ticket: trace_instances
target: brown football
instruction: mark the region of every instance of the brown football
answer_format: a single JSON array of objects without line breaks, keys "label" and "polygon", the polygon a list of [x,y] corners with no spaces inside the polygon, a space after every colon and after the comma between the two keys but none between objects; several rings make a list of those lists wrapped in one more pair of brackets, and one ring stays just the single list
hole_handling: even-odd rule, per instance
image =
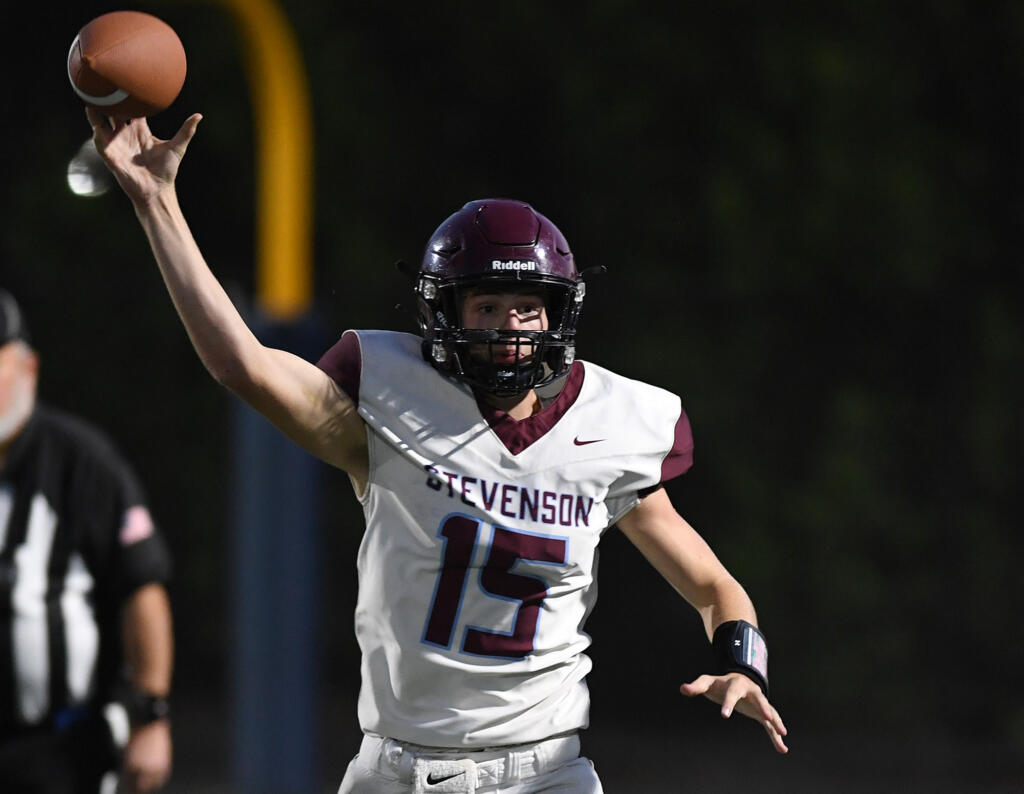
[{"label": "brown football", "polygon": [[167,23],[152,15],[137,11],[115,11],[97,17],[83,27],[73,41],[68,56],[68,75],[76,94],[88,105],[96,108],[106,115],[119,120],[149,116],[165,109],[176,99],[184,83],[186,72],[186,54],[178,35]]}]

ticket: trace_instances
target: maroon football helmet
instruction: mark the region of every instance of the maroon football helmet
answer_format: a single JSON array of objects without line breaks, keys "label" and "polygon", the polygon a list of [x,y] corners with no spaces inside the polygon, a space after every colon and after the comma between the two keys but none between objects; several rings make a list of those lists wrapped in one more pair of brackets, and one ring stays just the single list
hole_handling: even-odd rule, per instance
[{"label": "maroon football helmet", "polygon": [[[567,372],[575,356],[575,328],[586,290],[564,236],[553,223],[524,202],[507,199],[488,199],[469,202],[440,225],[428,241],[416,283],[424,358],[443,373],[484,391],[501,396],[515,395],[552,382]],[[461,297],[474,288],[497,292],[528,292],[543,295],[550,328],[543,331],[507,330],[475,330],[462,327]],[[514,365],[495,362],[494,347],[516,345],[523,355]]]}]

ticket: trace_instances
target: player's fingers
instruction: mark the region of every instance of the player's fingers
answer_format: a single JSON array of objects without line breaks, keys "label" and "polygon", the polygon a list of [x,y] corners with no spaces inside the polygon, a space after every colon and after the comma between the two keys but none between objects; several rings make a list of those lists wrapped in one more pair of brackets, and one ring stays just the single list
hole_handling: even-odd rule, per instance
[{"label": "player's fingers", "polygon": [[774,723],[778,719],[778,715],[774,708],[763,693],[759,689],[755,689],[750,695],[748,699],[753,702],[753,708],[749,714],[753,719],[757,719],[766,724],[770,722]]},{"label": "player's fingers", "polygon": [[778,731],[771,721],[767,721],[764,726],[764,727],[770,738],[776,751],[782,754],[788,753],[788,748],[783,739],[783,734]]},{"label": "player's fingers", "polygon": [[705,694],[710,689],[716,678],[706,674],[700,676],[692,682],[682,684],[680,688],[681,693],[689,697],[693,697]]},{"label": "player's fingers", "polygon": [[787,730],[779,713],[759,689],[755,689],[747,698],[745,702],[739,704],[738,708],[748,716],[762,723],[766,728],[770,725],[779,735],[786,736]]},{"label": "player's fingers", "polygon": [[781,753],[789,752],[783,739],[788,732],[778,712],[758,688],[736,702],[735,710],[759,722],[768,734],[776,750]]},{"label": "player's fingers", "polygon": [[103,142],[109,141],[111,131],[109,119],[97,110],[86,105],[85,111],[87,119],[94,133],[94,137]]},{"label": "player's fingers", "polygon": [[747,695],[748,691],[746,685],[747,679],[740,677],[736,677],[729,681],[723,697],[721,701],[721,713],[724,718],[729,718],[740,701]]},{"label": "player's fingers", "polygon": [[726,697],[722,699],[720,712],[723,718],[727,719],[731,717],[737,701],[738,697],[730,697],[727,692]]},{"label": "player's fingers", "polygon": [[124,122],[125,126],[130,126],[135,134],[140,137],[147,138],[153,138],[153,136],[148,125],[148,120],[144,117],[140,117],[138,118],[129,119]]},{"label": "player's fingers", "polygon": [[781,727],[781,723],[775,724],[778,717],[777,713],[759,688],[755,686],[746,689],[740,696],[735,705],[735,710],[747,717],[759,722],[763,725],[771,723],[777,728]]},{"label": "player's fingers", "polygon": [[782,720],[778,712],[772,707],[772,714],[770,715],[769,722],[780,736],[785,736],[788,734],[788,730]]},{"label": "player's fingers", "polygon": [[99,110],[86,106],[86,114],[93,131],[93,139],[99,152],[102,156],[128,124],[124,121],[118,121],[104,115]]},{"label": "player's fingers", "polygon": [[177,132],[171,142],[172,147],[180,157],[183,155],[189,143],[194,135],[199,124],[203,117],[198,112],[190,116],[182,125]]}]

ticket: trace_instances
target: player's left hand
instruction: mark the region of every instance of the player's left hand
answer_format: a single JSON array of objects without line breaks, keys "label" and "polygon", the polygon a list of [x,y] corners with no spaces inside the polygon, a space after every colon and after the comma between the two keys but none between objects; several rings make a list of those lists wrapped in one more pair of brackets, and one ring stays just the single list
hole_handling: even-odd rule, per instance
[{"label": "player's left hand", "polygon": [[134,794],[146,794],[162,787],[169,778],[171,769],[172,746],[169,722],[166,718],[136,728],[133,732],[124,752],[121,779],[123,789]]},{"label": "player's left hand", "polygon": [[688,697],[703,695],[714,702],[721,704],[721,714],[723,718],[729,718],[734,710],[762,724],[769,736],[777,752],[785,754],[789,751],[783,739],[787,734],[787,730],[779,714],[753,680],[739,673],[732,673],[721,676],[702,675],[693,681],[682,685],[680,691]]}]

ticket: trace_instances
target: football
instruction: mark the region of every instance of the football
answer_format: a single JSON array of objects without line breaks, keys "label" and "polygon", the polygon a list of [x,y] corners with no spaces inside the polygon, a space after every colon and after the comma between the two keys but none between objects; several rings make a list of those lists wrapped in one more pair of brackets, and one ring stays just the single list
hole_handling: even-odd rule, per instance
[{"label": "football", "polygon": [[121,120],[150,116],[167,108],[177,97],[184,83],[186,72],[186,55],[181,41],[171,26],[155,16],[143,12],[127,10],[107,13],[95,18],[83,27],[73,41],[68,56],[68,75],[73,88],[82,101],[114,119]]}]

